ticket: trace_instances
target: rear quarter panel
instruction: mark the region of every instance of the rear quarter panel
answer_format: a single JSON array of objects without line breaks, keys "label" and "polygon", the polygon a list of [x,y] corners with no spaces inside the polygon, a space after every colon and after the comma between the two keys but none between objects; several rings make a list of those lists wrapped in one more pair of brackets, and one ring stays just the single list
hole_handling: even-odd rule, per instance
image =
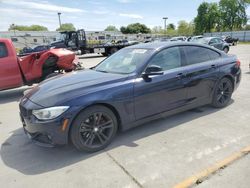
[{"label": "rear quarter panel", "polygon": [[220,72],[219,75],[220,79],[226,76],[227,77],[231,79],[232,82],[235,90],[236,87],[238,83],[239,84],[241,77],[241,71],[240,67],[237,66],[236,63],[238,60],[236,56],[234,55],[226,55],[223,59],[219,65]]}]

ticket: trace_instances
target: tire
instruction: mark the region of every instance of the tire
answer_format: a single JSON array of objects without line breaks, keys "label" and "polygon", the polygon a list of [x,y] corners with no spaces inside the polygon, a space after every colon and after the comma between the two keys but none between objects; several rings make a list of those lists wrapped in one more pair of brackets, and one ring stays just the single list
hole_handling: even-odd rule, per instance
[{"label": "tire", "polygon": [[212,103],[212,106],[216,108],[222,108],[228,105],[231,99],[231,98],[233,91],[233,85],[231,80],[227,78],[222,78],[217,85],[214,91]]},{"label": "tire", "polygon": [[101,54],[105,57],[109,55],[107,53],[103,53]]},{"label": "tire", "polygon": [[110,55],[111,55],[118,51],[118,50],[119,49],[114,47],[110,49]]},{"label": "tire", "polygon": [[115,136],[117,131],[118,127],[117,119],[113,112],[108,108],[104,106],[99,105],[95,105],[87,108],[81,112],[76,118],[73,123],[70,130],[70,138],[72,142],[76,149],[80,151],[91,152],[95,152],[103,149],[109,145]]},{"label": "tire", "polygon": [[229,49],[230,48],[227,47],[223,48],[223,51],[226,53],[230,52],[229,51]]}]

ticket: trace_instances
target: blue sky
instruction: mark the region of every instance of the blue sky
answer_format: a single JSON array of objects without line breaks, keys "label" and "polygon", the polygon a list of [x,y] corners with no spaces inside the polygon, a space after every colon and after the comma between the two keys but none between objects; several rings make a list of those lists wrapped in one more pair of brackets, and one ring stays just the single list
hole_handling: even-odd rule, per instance
[{"label": "blue sky", "polygon": [[[162,17],[168,16],[167,23],[172,23],[177,24],[179,20],[191,21],[196,16],[198,7],[204,0],[146,0],[111,0],[107,1],[99,0],[53,0],[49,1],[43,0],[0,0],[0,30],[3,31],[7,30],[10,24],[25,25],[38,24],[46,26],[50,30],[55,30],[58,26],[58,22],[57,11],[62,13],[61,17],[62,23],[73,23],[78,29],[83,28],[88,31],[99,30],[104,30],[107,25],[115,25],[118,29],[121,26],[137,22],[143,23],[150,27],[159,26],[163,26],[163,22]],[[208,2],[217,2],[220,0],[205,0]],[[249,7],[246,14],[250,15],[250,9]]]}]

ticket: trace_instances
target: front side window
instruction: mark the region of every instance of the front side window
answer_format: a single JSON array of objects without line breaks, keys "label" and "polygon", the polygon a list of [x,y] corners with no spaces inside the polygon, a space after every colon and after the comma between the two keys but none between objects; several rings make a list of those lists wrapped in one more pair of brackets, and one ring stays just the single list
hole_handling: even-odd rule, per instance
[{"label": "front side window", "polygon": [[210,40],[209,44],[214,44],[218,43],[218,42],[216,38],[214,38]]},{"label": "front side window", "polygon": [[179,47],[170,47],[172,48],[165,49],[160,52],[153,57],[149,63],[148,66],[155,65],[161,67],[163,70],[164,71],[176,68],[181,67],[181,56],[180,52]]},{"label": "front side window", "polygon": [[7,57],[8,56],[8,52],[5,44],[4,43],[0,43],[0,58]]},{"label": "front side window", "polygon": [[222,39],[218,38],[217,39],[217,43],[224,43],[224,41]]}]

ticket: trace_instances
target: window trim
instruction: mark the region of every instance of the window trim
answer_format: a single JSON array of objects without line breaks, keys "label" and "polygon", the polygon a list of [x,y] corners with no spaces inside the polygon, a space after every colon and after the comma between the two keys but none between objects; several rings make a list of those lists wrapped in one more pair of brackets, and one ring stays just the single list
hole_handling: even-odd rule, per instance
[{"label": "window trim", "polygon": [[5,43],[4,42],[0,42],[0,45],[4,45],[3,46],[6,50],[6,54],[4,56],[0,56],[0,58],[5,58],[9,56],[8,48],[7,47]]}]

